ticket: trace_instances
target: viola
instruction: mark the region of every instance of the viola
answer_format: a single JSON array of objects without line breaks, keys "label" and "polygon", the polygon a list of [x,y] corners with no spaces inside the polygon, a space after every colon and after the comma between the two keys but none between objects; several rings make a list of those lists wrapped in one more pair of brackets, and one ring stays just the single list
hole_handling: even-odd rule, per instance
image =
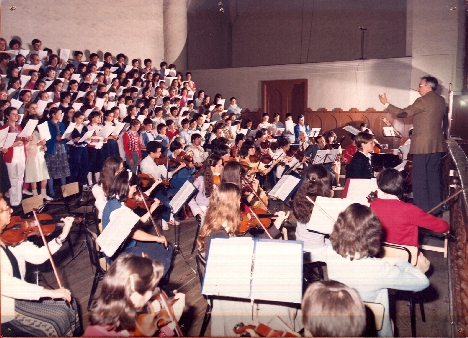
[{"label": "viola", "polygon": [[[4,231],[0,235],[4,243],[10,246],[15,246],[27,240],[31,236],[36,236],[40,235],[40,231],[37,222],[34,218],[24,219],[19,216],[12,216],[10,223],[6,226]],[[56,223],[53,219],[51,215],[47,214],[39,214],[37,216],[40,221],[43,232],[45,236],[49,235],[54,232],[56,227]]]},{"label": "viola", "polygon": [[[271,217],[276,216],[273,214],[267,214],[266,211],[260,208],[251,208],[252,213],[250,212],[241,212],[241,222],[238,231],[239,235],[242,235],[246,233],[251,229],[255,228],[260,229],[265,228],[269,228],[271,225]],[[259,219],[263,227],[258,223]],[[255,212],[255,215],[251,214]]]},{"label": "viola", "polygon": [[218,185],[218,187],[221,183],[221,180],[220,175],[213,175],[213,184]]}]

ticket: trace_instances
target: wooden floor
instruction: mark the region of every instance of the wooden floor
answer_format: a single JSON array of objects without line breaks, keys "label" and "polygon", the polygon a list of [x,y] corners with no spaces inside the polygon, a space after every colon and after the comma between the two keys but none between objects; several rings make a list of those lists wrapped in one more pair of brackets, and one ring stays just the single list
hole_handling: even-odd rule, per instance
[{"label": "wooden floor", "polygon": [[[196,271],[195,253],[191,254],[192,245],[197,227],[196,220],[192,217],[180,223],[180,250],[186,258],[188,265],[184,262],[181,254],[177,254],[174,259],[168,290],[176,289],[186,294],[186,307],[180,322],[183,332],[188,336],[198,336],[199,334],[206,307],[206,301],[200,293],[200,283],[199,278],[192,269]],[[420,312],[417,308],[417,336],[451,336],[451,328],[449,310],[449,287],[447,259],[443,258],[442,254],[433,252],[424,252],[433,265],[433,270],[429,276],[432,285],[423,292],[425,300],[424,305],[426,317],[426,322],[422,322]],[[88,315],[87,306],[94,274],[85,244],[85,237],[83,233],[79,233],[79,226],[71,234],[76,258],[72,260],[71,251],[66,242],[55,256],[65,287],[70,289],[80,305],[83,327],[88,326]],[[394,312],[395,331],[396,336],[411,336],[409,313],[407,300],[401,299],[395,301]],[[40,284],[48,284],[52,287],[57,287],[50,264],[45,263],[39,267],[33,266],[28,267],[28,279],[33,282],[36,277],[35,272],[39,270]],[[64,208],[51,206],[49,212],[58,218],[66,214]],[[295,220],[293,216],[288,229],[289,238],[294,240]],[[163,231],[170,243],[174,244],[174,227],[171,226],[170,231]],[[89,222],[90,230],[95,230],[94,222]],[[210,327],[208,326],[205,335],[210,336]]]}]

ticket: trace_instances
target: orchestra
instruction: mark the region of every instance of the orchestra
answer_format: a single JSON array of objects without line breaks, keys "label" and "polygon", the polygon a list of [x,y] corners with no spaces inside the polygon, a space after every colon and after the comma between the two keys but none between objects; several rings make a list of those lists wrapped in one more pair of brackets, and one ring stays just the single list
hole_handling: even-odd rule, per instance
[{"label": "orchestra", "polygon": [[[312,130],[322,126],[308,125],[307,115],[287,113],[283,121],[279,113],[264,112],[256,129],[250,119],[244,117],[235,97],[226,111],[221,94],[216,94],[214,101],[200,89],[195,100],[196,87],[189,72],[183,84],[183,74],[175,75],[167,91],[161,76],[167,75],[162,62],[161,73],[151,70],[151,60],[145,60],[145,70],[138,71],[138,60],[126,75],[123,54],[119,54],[114,77],[116,84],[111,86],[109,68],[79,63],[75,65],[82,83],[68,82],[68,90],[64,90],[62,79],[55,79],[55,70],[47,66],[46,76],[39,80],[53,81],[53,100],[39,94],[36,103],[47,108],[35,113],[28,100],[29,89],[19,89],[14,76],[10,81],[16,90],[10,93],[26,99],[22,110],[1,105],[2,128],[16,134],[15,139],[5,147],[1,143],[2,195],[0,199],[2,263],[2,322],[17,333],[26,333],[3,312],[4,298],[10,312],[14,312],[16,300],[21,300],[3,282],[29,287],[18,272],[14,258],[32,233],[18,241],[10,241],[12,226],[30,224],[32,220],[20,218],[22,195],[38,195],[48,202],[59,196],[57,178],[61,185],[77,182],[81,193],[92,192],[99,221],[98,232],[107,233],[123,220],[132,228],[116,251],[105,258],[112,265],[102,283],[101,293],[92,300],[90,324],[84,335],[129,335],[183,334],[178,324],[185,300],[183,294],[177,292],[168,305],[162,290],[168,283],[178,243],[168,243],[164,232],[182,226],[178,220],[198,221],[199,229],[195,238],[200,258],[209,260],[210,237],[249,237],[279,240],[288,218],[295,217],[295,239],[304,243],[303,251],[310,254],[313,261],[331,262],[331,274],[342,282],[353,283],[338,269],[359,264],[375,256],[381,242],[375,242],[370,249],[360,242],[361,252],[345,252],[339,237],[365,215],[367,225],[378,233],[389,226],[387,205],[408,203],[397,201],[404,192],[402,175],[373,162],[373,154],[381,151],[372,132],[362,123],[360,133],[351,134],[340,129],[321,130],[322,134],[312,134]],[[339,215],[332,235],[309,231],[311,216],[320,209],[315,203],[318,197],[333,198],[347,179],[370,179],[378,177],[379,197],[367,207],[350,206]],[[271,207],[280,200],[269,194],[282,179],[293,175],[300,182],[280,211]],[[70,291],[62,287],[56,290],[34,288],[34,300],[46,297],[61,298],[73,303]],[[418,209],[419,218],[427,221],[427,227],[437,232],[446,232],[449,225]],[[187,196],[176,215],[170,204],[187,183],[195,188],[193,195]],[[61,235],[50,244],[56,252],[68,235],[72,222],[67,217]],[[106,291],[118,293],[128,302],[125,306],[107,298]],[[38,126],[30,127],[30,123],[44,118],[49,135],[45,138]],[[425,277],[411,270],[411,274],[422,280],[413,288],[419,290],[426,285]],[[385,291],[394,285],[383,278],[376,278],[381,282],[380,289]],[[387,269],[398,276],[405,264]],[[61,330],[59,335],[72,335],[77,328],[74,323],[73,330]],[[387,317],[383,334],[392,334]],[[220,308],[226,310],[236,303],[220,303]],[[364,300],[368,291],[355,286]],[[403,222],[398,224],[402,233],[410,226]],[[20,111],[25,111],[23,124],[18,123]],[[89,70],[103,73],[94,80]],[[420,261],[428,268],[430,264],[421,254]],[[112,307],[121,307],[125,314],[117,314]],[[230,331],[211,331],[221,335],[234,334]],[[392,182],[384,181],[389,172],[393,174]],[[78,92],[86,92],[80,96],[72,91],[79,84]],[[402,237],[387,231],[390,238]],[[416,238],[410,243],[395,243],[417,245]],[[19,137],[24,129],[31,133]],[[14,207],[14,217],[7,201]],[[401,150],[410,147],[407,141]],[[149,231],[144,225],[152,223]],[[96,95],[99,87],[105,89]],[[379,259],[375,265],[383,266]],[[401,206],[402,210],[414,210]]]}]

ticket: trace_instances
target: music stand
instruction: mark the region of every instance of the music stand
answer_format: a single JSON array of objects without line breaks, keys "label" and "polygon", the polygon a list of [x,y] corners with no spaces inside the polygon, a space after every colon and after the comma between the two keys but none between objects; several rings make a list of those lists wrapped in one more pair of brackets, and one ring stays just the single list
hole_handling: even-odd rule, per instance
[{"label": "music stand", "polygon": [[321,130],[321,128],[311,128],[311,130],[308,136],[311,137],[317,137],[319,134]]},{"label": "music stand", "polygon": [[[193,184],[188,181],[187,180],[181,188],[172,199],[169,204],[171,210],[171,214],[174,215],[178,213],[182,206],[186,204],[187,202],[192,196],[195,193],[196,189]],[[195,270],[191,267],[181,249],[179,244],[180,242],[180,232],[179,225],[174,221],[174,236],[173,253],[174,257],[179,253],[189,268],[196,274],[197,274]]]}]

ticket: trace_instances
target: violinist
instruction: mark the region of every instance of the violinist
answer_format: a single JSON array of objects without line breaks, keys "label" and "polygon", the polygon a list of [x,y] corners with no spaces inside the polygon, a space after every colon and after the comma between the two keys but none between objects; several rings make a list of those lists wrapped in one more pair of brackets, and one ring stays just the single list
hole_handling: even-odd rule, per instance
[{"label": "violinist", "polygon": [[244,134],[240,133],[236,135],[236,136],[234,144],[231,148],[231,156],[235,158],[238,157],[238,153],[243,144],[246,139],[246,137]]},{"label": "violinist", "polygon": [[341,144],[338,142],[336,133],[333,131],[328,131],[324,136],[325,139],[327,144],[326,143],[326,148],[329,149],[338,149],[338,157],[337,155],[334,165],[333,163],[331,168],[332,168],[334,175],[335,181],[335,185],[339,187],[340,185],[339,181],[341,168],[341,163],[340,159],[342,151]]},{"label": "violinist", "polygon": [[205,161],[207,157],[203,148],[201,145],[202,141],[202,137],[201,134],[197,133],[193,133],[191,136],[191,143],[192,144],[187,147],[186,148],[187,152],[192,153],[194,166],[198,169],[202,167],[204,162]]},{"label": "violinist", "polygon": [[193,183],[198,192],[190,201],[188,205],[191,209],[193,214],[201,220],[205,214],[208,205],[209,199],[213,192],[220,183],[220,176],[223,170],[223,163],[221,158],[215,154],[211,154],[206,160],[202,168],[196,175]]},{"label": "violinist", "polygon": [[[115,220],[124,218],[128,220],[129,226],[134,226],[140,221],[143,225],[149,220],[151,215],[159,205],[158,199],[148,207],[149,211],[140,217],[134,213],[135,212],[124,205],[128,198],[132,198],[136,191],[138,183],[138,177],[126,169],[117,174],[112,183],[107,194],[108,200],[102,214],[102,226],[104,231],[107,226]],[[116,259],[121,252],[133,254],[139,256],[143,253],[147,254],[150,258],[159,260],[163,263],[165,280],[168,280],[168,272],[170,268],[172,259],[172,248],[167,242],[165,237],[150,234],[138,228],[132,231],[124,245],[115,253],[112,259]]]},{"label": "violinist", "polygon": [[274,154],[276,158],[281,158],[281,162],[278,165],[276,171],[277,179],[280,179],[284,172],[289,171],[289,169],[296,166],[299,161],[294,155],[298,152],[294,151],[291,151],[289,139],[282,137],[277,141],[279,147]]},{"label": "violinist", "polygon": [[[164,273],[163,265],[158,261],[144,257],[127,254],[122,254],[110,267],[102,282],[101,293],[93,302],[90,312],[90,324],[86,329],[84,336],[153,336],[159,331],[158,336],[174,336],[171,320],[168,316],[162,314],[168,312],[165,308],[162,312],[160,300],[162,291],[157,286]],[[185,303],[185,295],[181,293],[175,293],[172,310],[176,320],[180,319]],[[150,313],[145,313],[144,309],[148,307]]]},{"label": "violinist", "polygon": [[[170,180],[177,172],[186,167],[185,163],[176,164],[177,166],[173,171],[169,171],[169,168],[166,167],[167,163],[162,157],[162,145],[156,141],[150,141],[147,146],[148,156],[141,162],[140,169],[143,174],[149,174],[154,179]],[[152,197],[155,197],[159,200],[164,203],[164,208],[162,214],[162,230],[169,230],[169,225],[178,224],[174,219],[172,214],[170,212],[169,200],[167,197],[167,193],[165,189],[157,189],[155,194],[151,194]],[[155,161],[160,161],[159,164]],[[148,190],[146,193],[149,195]]]},{"label": "violinist", "polygon": [[[61,299],[72,302],[71,294],[69,290],[62,288],[51,290],[35,284],[29,283],[24,280],[26,269],[26,262],[34,264],[43,264],[49,257],[45,245],[40,248],[29,241],[25,241],[14,247],[7,246],[0,238],[1,280],[1,322],[2,336],[72,336],[82,331],[78,320],[77,305],[73,300],[73,308],[69,307],[65,302],[48,300],[44,303],[43,298]],[[73,217],[67,217],[61,220],[65,222],[60,235],[48,243],[50,249],[53,254],[58,251],[68,235],[73,222]],[[0,232],[4,231],[5,227],[10,223],[12,210],[3,197],[0,195]]]},{"label": "violinist", "polygon": [[[238,236],[238,230],[241,220],[240,215],[241,211],[240,207],[240,203],[234,203],[234,201],[240,201],[241,195],[241,191],[238,186],[232,183],[221,183],[218,188],[213,191],[209,200],[208,207],[204,223],[200,231],[197,241],[199,251],[204,257],[209,251],[209,247],[210,237],[234,237]],[[277,216],[273,226],[268,229],[273,238],[279,234],[279,229],[287,216],[283,211],[276,212]],[[267,238],[267,234],[263,233],[258,237]],[[249,232],[244,236],[251,236]]]},{"label": "violinist", "polygon": [[301,131],[299,135],[299,142],[298,140],[299,146],[299,151],[305,151],[305,149],[307,149],[310,144],[309,137],[305,131]]}]

